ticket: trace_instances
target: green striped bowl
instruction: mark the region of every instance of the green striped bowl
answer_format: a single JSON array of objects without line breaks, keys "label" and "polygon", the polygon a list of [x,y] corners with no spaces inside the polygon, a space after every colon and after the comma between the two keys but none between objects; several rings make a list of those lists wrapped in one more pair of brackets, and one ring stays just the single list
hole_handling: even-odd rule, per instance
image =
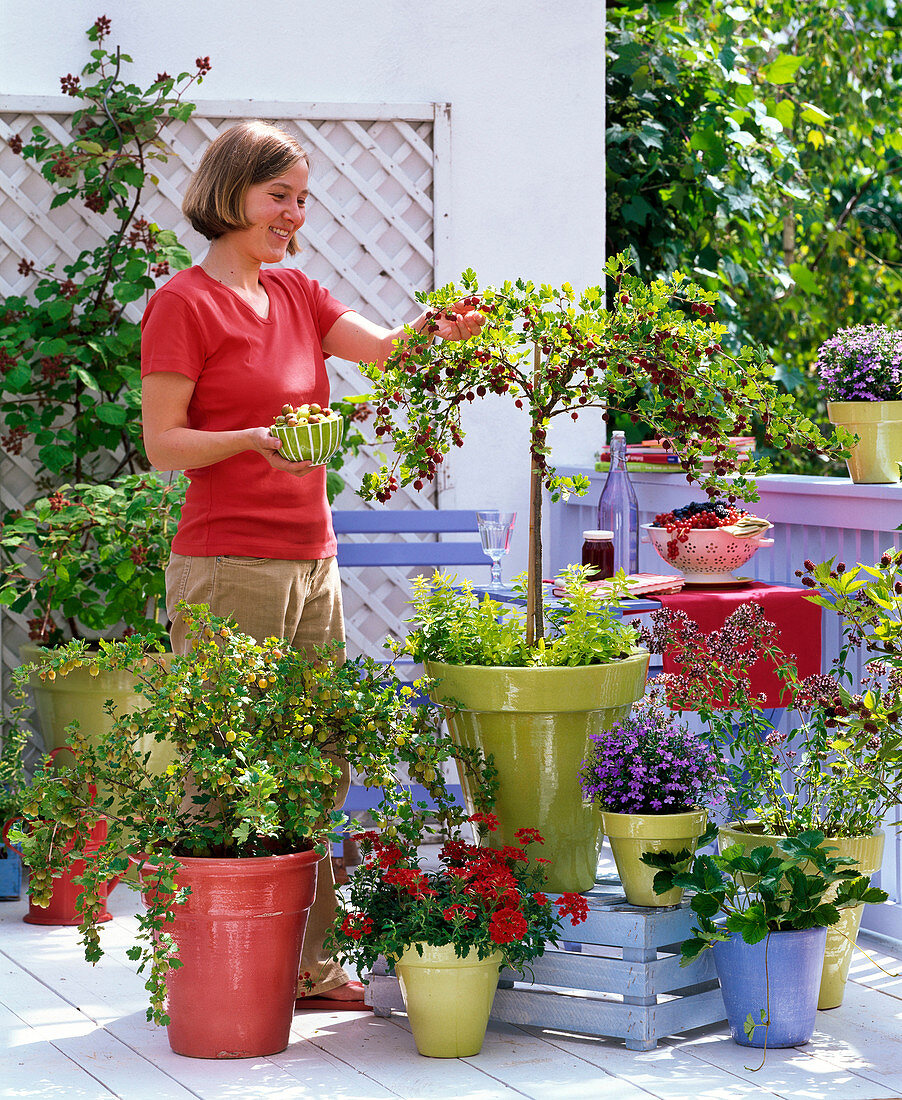
[{"label": "green striped bowl", "polygon": [[270,434],[282,441],[282,446],[279,453],[291,461],[308,461],[318,464],[326,463],[338,449],[342,440],[344,423],[341,417],[329,420],[293,426],[273,425],[270,429]]}]

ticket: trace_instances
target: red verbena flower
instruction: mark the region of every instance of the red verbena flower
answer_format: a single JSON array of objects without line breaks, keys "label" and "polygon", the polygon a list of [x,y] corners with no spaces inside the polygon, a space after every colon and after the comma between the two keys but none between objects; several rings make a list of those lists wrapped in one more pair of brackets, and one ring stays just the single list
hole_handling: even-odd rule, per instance
[{"label": "red verbena flower", "polygon": [[493,942],[497,944],[509,943],[522,938],[528,930],[527,921],[521,912],[512,908],[504,908],[498,910],[491,918],[489,926],[489,935]]},{"label": "red verbena flower", "polygon": [[446,921],[453,921],[457,915],[466,920],[471,920],[475,919],[476,914],[474,910],[457,903],[456,903],[443,910],[443,916]]},{"label": "red verbena flower", "polygon": [[535,892],[532,896],[535,901],[541,906],[544,906],[548,904],[548,898],[546,894],[539,892]]},{"label": "red verbena flower", "polygon": [[557,899],[556,903],[560,917],[570,916],[572,925],[576,925],[586,920],[589,913],[588,904],[585,898],[577,893],[564,893]]},{"label": "red verbena flower", "polygon": [[362,936],[371,932],[373,928],[373,923],[370,917],[362,913],[351,913],[342,922],[341,929],[346,935],[355,940],[359,940]]},{"label": "red verbena flower", "polygon": [[472,823],[483,827],[489,831],[497,831],[499,828],[499,821],[495,814],[487,812],[480,812],[470,815],[468,820]]},{"label": "red verbena flower", "polygon": [[525,846],[531,843],[535,843],[544,844],[544,839],[538,830],[534,828],[524,827],[516,831],[514,835],[518,842]]}]

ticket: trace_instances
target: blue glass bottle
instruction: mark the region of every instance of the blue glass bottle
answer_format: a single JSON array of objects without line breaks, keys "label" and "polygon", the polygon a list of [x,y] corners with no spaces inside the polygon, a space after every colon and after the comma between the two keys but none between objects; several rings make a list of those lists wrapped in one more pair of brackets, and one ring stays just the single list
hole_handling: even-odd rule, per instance
[{"label": "blue glass bottle", "polygon": [[638,573],[638,501],[626,467],[626,441],[623,431],[615,431],[611,438],[609,471],[600,498],[598,508],[598,528],[613,531],[614,559],[615,571],[622,568],[628,575]]}]

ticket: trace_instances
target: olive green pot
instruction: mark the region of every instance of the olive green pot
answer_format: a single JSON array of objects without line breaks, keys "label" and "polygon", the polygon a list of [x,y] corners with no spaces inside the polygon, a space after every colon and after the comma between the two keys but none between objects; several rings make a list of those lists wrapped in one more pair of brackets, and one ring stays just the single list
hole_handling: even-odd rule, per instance
[{"label": "olive green pot", "polygon": [[[40,729],[47,752],[67,745],[67,727],[74,721],[78,722],[80,730],[97,737],[111,730],[113,720],[106,710],[107,701],[112,700],[117,714],[144,709],[147,705],[144,697],[135,691],[137,678],[127,671],[100,671],[95,677],[84,667],[74,669],[64,675],[58,673],[53,681],[31,674],[28,684],[34,699]],[[161,773],[172,761],[172,754],[166,745],[156,743],[150,734],[136,743],[137,752],[151,754],[150,766],[153,773]],[[25,644],[20,647],[20,657],[27,663],[37,660],[42,650],[37,645]],[[163,659],[171,659],[171,654],[165,654]]]},{"label": "olive green pot", "polygon": [[[437,681],[430,692],[437,702],[456,702],[463,708],[449,717],[449,727],[456,742],[493,755],[500,785],[495,810],[501,827],[487,838],[493,846],[516,845],[515,831],[526,826],[539,830],[546,843],[530,847],[530,856],[547,858],[547,888],[552,892],[585,891],[594,887],[602,835],[600,814],[584,800],[578,776],[591,744],[589,739],[628,715],[631,705],[643,696],[650,655],[639,650],[628,658],[605,665],[526,668],[452,665],[428,661],[426,673]],[[468,798],[466,779],[461,777]]]},{"label": "olive green pot", "polygon": [[847,463],[850,476],[854,483],[867,484],[898,483],[900,479],[900,463],[902,459],[902,401],[843,401],[827,403],[828,418],[833,424],[841,425],[859,436],[859,442],[852,447]]},{"label": "olive green pot", "polygon": [[[853,951],[863,912],[863,904],[841,911],[839,923],[827,927],[826,948],[817,1007],[822,1010],[839,1007],[842,1003]],[[884,830],[875,830],[871,835],[856,837],[825,837],[824,846],[838,849],[831,856],[858,860],[856,871],[869,876],[881,868],[885,839]],[[782,854],[779,846],[781,837],[766,833],[754,822],[743,828],[736,823],[719,828],[719,844],[721,848],[740,843],[747,851],[766,844]],[[835,893],[835,888],[825,896],[828,901]]]},{"label": "olive green pot", "polygon": [[458,1058],[477,1055],[482,1047],[503,959],[502,953],[496,951],[481,961],[472,947],[463,957],[457,957],[453,945],[435,947],[421,943],[422,957],[412,944],[394,964],[418,1053],[427,1057]]},{"label": "olive green pot", "polygon": [[707,812],[701,808],[674,814],[644,814],[601,811],[602,826],[610,844],[627,902],[633,905],[649,907],[663,907],[680,905],[684,889],[676,887],[662,894],[655,894],[653,883],[657,870],[640,862],[644,852],[669,852],[675,854],[685,850],[691,855],[695,852],[698,840],[707,826]]}]

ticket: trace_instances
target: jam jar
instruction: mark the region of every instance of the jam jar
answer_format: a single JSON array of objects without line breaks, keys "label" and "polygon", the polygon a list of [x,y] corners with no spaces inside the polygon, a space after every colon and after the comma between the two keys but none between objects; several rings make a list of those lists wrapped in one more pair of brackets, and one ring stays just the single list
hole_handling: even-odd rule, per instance
[{"label": "jam jar", "polygon": [[595,571],[590,577],[594,580],[610,578],[614,576],[614,557],[613,532],[609,530],[589,530],[583,532],[582,559],[582,564],[595,567]]}]

